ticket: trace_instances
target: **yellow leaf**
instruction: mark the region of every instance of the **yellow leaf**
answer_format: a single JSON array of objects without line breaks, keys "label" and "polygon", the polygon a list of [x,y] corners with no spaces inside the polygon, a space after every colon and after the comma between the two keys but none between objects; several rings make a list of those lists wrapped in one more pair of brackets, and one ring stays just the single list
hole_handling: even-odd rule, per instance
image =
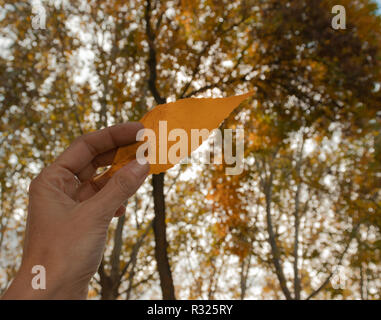
[{"label": "yellow leaf", "polygon": [[[196,145],[191,143],[191,130],[196,129],[200,130],[207,129],[210,133],[219,126],[222,121],[242,102],[253,94],[253,91],[246,94],[224,98],[192,98],[182,99],[175,102],[159,105],[144,115],[140,121],[143,125],[145,129],[151,129],[155,133],[156,145],[155,143],[156,160],[154,164],[150,161],[150,174],[157,174],[167,170],[176,164],[169,161],[165,163],[159,163],[160,152],[167,152],[167,159],[169,159],[168,153],[173,145],[179,141],[166,141],[167,145],[165,149],[160,143],[164,140],[159,140],[160,136],[159,131],[160,121],[166,121],[166,128],[168,133],[175,129],[181,129],[186,131],[188,142],[188,152],[183,158],[190,155],[207,138],[201,137],[201,142]],[[119,148],[114,159],[112,167],[101,176],[106,174],[110,176],[129,162],[136,158],[136,153],[138,149],[144,142],[140,141],[127,146]],[[177,163],[182,160],[181,158]]]}]

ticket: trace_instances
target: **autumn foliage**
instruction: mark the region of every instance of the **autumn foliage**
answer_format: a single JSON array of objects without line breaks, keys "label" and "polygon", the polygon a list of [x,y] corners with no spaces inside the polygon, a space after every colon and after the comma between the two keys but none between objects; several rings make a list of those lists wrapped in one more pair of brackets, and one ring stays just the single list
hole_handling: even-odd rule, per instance
[{"label": "autumn foliage", "polygon": [[[176,165],[165,173],[158,170],[129,202],[124,216],[113,222],[103,260],[91,287],[90,297],[106,299],[168,298],[212,299],[223,298],[321,299],[340,298],[380,299],[381,223],[380,175],[381,163],[381,18],[375,2],[370,0],[344,0],[339,3],[346,8],[346,30],[336,30],[331,27],[333,0],[252,0],[136,1],[100,0],[44,2],[47,17],[45,30],[31,29],[32,8],[26,1],[0,1],[4,14],[0,21],[0,113],[0,286],[3,291],[16,272],[20,259],[27,204],[27,190],[30,180],[78,136],[84,133],[124,121],[147,119],[164,104],[188,98],[221,98],[253,91],[253,97],[232,112],[220,128],[245,128],[245,170],[238,176],[225,175],[225,164],[203,165]],[[205,119],[194,114],[185,125]]]}]

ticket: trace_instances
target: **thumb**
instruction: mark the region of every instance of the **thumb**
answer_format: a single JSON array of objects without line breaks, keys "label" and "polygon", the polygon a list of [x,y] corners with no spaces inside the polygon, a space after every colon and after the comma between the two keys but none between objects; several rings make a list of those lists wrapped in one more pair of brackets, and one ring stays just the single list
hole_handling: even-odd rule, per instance
[{"label": "thumb", "polygon": [[103,216],[107,216],[111,219],[120,206],[130,197],[135,193],[144,181],[149,172],[149,164],[147,163],[139,164],[135,159],[125,166],[118,170],[101,190],[91,198],[87,200],[94,209],[94,211]]}]

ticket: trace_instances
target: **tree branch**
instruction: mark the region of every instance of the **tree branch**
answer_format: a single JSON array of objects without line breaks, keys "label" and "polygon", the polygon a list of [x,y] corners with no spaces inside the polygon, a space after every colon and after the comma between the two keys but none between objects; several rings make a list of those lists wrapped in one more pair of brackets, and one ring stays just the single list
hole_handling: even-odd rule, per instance
[{"label": "tree branch", "polygon": [[[350,244],[355,236],[359,228],[360,224],[359,222],[353,229],[351,232],[350,237],[346,246],[340,256],[337,264],[336,265],[336,266],[340,266],[344,257],[346,253],[349,248]],[[309,300],[318,294],[329,282],[334,274],[334,270],[332,270],[323,283],[313,292],[308,296],[306,300]]]},{"label": "tree branch", "polygon": [[298,159],[296,167],[297,181],[297,189],[295,195],[295,207],[294,214],[295,222],[294,220],[295,225],[294,240],[294,261],[293,265],[294,275],[294,296],[296,300],[300,300],[301,284],[299,276],[298,263],[299,235],[299,231],[300,219],[299,215],[300,197],[301,188],[302,184],[299,180],[302,162],[303,156],[304,144],[305,140],[303,135],[301,145],[299,152]]},{"label": "tree branch", "polygon": [[269,237],[269,243],[270,243],[274,267],[275,265],[275,270],[281,289],[287,300],[292,300],[292,297],[287,285],[286,279],[283,270],[281,263],[281,259],[279,250],[278,246],[276,242],[276,236],[274,233],[271,214],[272,190],[273,176],[273,172],[271,171],[269,179],[265,182],[264,189],[265,196],[266,200],[266,216],[267,226]]}]

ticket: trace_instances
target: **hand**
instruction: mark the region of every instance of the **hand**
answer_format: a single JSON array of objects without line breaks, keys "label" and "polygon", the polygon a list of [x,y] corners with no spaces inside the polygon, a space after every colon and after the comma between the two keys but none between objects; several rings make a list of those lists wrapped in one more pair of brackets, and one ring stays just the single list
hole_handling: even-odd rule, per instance
[{"label": "hand", "polygon": [[[110,165],[118,147],[135,142],[137,131],[143,127],[139,122],[129,122],[84,135],[76,140],[53,164],[43,170],[30,185],[28,215],[22,262],[18,274],[3,297],[5,299],[86,299],[89,281],[96,272],[101,261],[106,241],[109,224],[112,218],[124,214],[125,209],[123,203],[136,192],[145,179],[149,171],[149,164],[140,165],[136,160],[129,163],[110,178],[104,177],[93,183],[92,179],[98,167]],[[32,268],[37,265],[43,266],[46,271],[46,290],[36,290],[32,288],[32,279],[36,276],[32,272]]]}]

